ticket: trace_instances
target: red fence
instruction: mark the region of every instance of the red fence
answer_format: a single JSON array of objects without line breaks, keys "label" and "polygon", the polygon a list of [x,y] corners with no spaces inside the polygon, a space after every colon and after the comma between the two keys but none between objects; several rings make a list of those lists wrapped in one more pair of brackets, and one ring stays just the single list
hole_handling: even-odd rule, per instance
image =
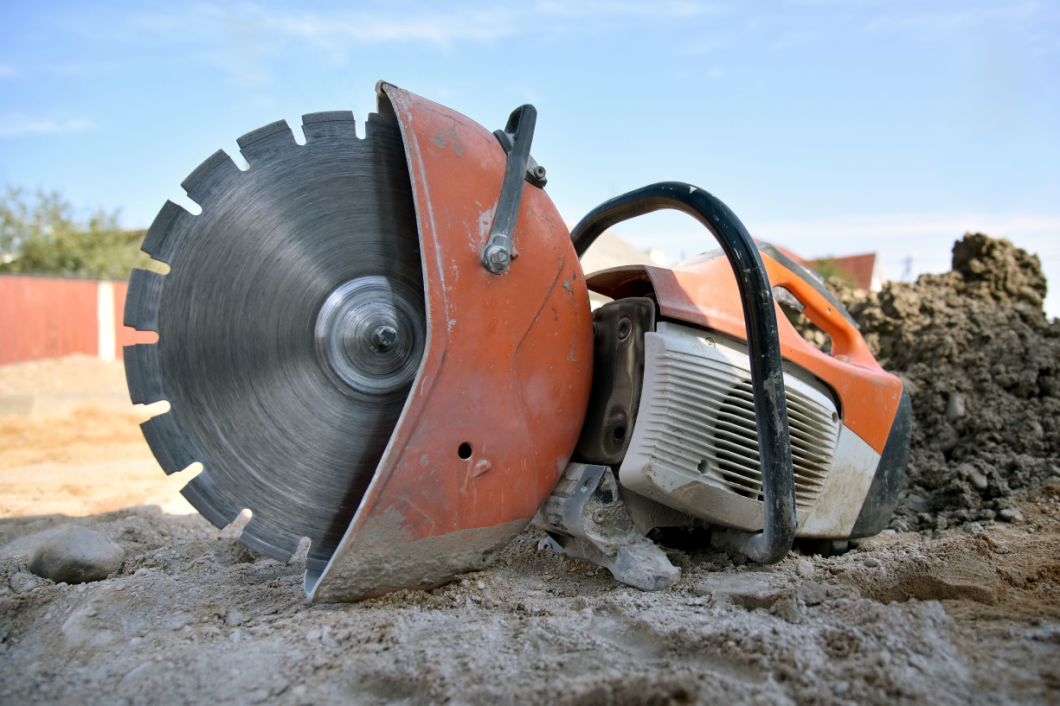
[{"label": "red fence", "polygon": [[154,340],[154,334],[145,334],[123,327],[122,322],[127,283],[91,280],[28,276],[0,276],[0,365],[35,359],[57,357],[78,353],[93,355],[106,359],[121,358],[123,345]]}]

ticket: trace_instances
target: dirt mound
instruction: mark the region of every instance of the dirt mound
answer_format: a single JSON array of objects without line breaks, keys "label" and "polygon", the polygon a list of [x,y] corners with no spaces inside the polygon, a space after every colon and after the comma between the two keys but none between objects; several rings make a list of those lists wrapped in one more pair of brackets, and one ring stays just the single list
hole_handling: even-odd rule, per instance
[{"label": "dirt mound", "polygon": [[892,524],[896,529],[942,529],[953,524],[997,519],[1020,520],[1013,503],[1060,474],[1060,320],[1049,321],[1042,308],[1047,286],[1038,258],[1005,241],[970,233],[954,245],[951,273],[921,276],[915,283],[887,283],[880,292],[839,292],[883,367],[903,377],[911,394],[915,420],[909,464],[909,481]]}]

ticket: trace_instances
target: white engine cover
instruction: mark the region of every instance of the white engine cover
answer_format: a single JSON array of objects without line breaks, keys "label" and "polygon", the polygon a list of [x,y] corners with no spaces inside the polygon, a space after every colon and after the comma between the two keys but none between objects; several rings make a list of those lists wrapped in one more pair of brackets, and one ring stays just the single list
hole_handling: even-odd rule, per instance
[{"label": "white engine cover", "polygon": [[[623,488],[711,524],[757,532],[764,524],[757,432],[747,350],[743,342],[718,334],[678,324],[660,322],[655,333],[645,334],[645,371],[638,414],[630,444],[619,471]],[[785,387],[794,465],[797,517],[796,536],[834,538],[849,536],[879,463],[879,454],[842,424],[835,402],[825,386],[805,371],[785,363]]]}]

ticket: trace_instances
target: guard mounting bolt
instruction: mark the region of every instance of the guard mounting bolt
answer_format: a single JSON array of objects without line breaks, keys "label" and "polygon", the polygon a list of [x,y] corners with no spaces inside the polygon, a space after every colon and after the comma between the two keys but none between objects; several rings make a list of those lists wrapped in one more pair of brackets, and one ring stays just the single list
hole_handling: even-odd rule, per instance
[{"label": "guard mounting bolt", "polygon": [[503,273],[508,267],[511,260],[511,256],[509,250],[503,244],[495,243],[487,246],[483,256],[484,263],[489,271],[495,274]]}]

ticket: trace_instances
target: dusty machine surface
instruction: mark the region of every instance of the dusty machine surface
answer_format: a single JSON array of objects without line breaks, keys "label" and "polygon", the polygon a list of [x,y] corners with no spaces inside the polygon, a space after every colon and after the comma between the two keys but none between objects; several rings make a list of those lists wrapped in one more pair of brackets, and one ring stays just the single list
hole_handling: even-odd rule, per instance
[{"label": "dusty machine surface", "polygon": [[[182,493],[214,526],[225,527],[250,510],[240,540],[259,553],[284,560],[307,547],[305,589],[312,601],[356,600],[402,588],[429,588],[484,565],[532,520],[548,532],[547,546],[605,566],[620,580],[648,591],[668,587],[679,574],[650,535],[669,528],[709,530],[709,541],[741,551],[755,561],[774,562],[786,555],[796,538],[828,542],[872,535],[886,527],[904,479],[910,432],[910,406],[900,380],[879,367],[843,306],[807,272],[768,246],[756,246],[734,213],[707,191],[677,181],[651,185],[607,201],[569,231],[546,193],[546,170],[529,155],[537,112],[529,105],[516,109],[503,129],[491,132],[456,112],[383,82],[361,138],[348,111],[305,115],[301,145],[283,120],[253,131],[237,141],[250,167],[243,172],[220,150],[182,182],[201,215],[167,202],[147,233],[143,250],[170,267],[168,274],[134,271],[125,316],[128,326],[158,333],[158,342],[125,349],[126,370],[133,403],[169,402],[169,410],[143,424],[143,433],[165,472],[189,475]],[[631,266],[585,275],[578,259],[602,232],[621,221],[664,207],[685,212],[707,227],[722,249],[672,267]],[[782,314],[777,301],[800,310],[833,341],[828,355],[806,342]],[[591,312],[589,289],[613,300]]]}]

